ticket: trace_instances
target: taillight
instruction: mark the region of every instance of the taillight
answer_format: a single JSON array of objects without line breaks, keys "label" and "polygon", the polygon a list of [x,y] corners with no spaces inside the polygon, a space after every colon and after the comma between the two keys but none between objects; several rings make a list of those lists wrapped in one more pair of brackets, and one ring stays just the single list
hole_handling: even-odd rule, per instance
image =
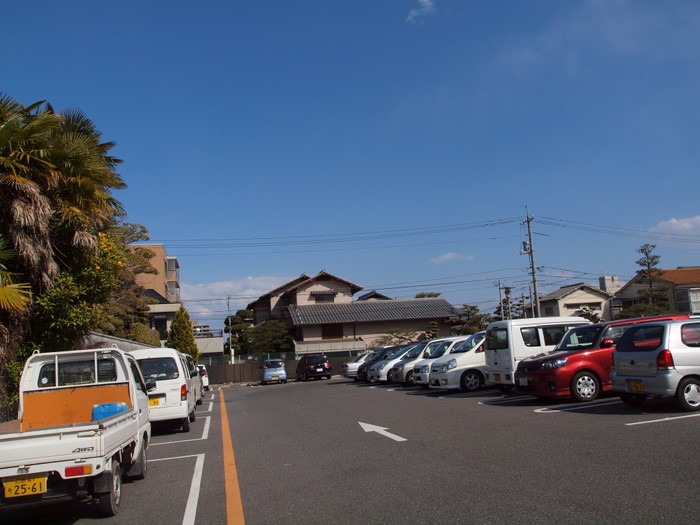
[{"label": "taillight", "polygon": [[307,365],[306,368],[308,370],[313,370],[315,368],[314,365]]},{"label": "taillight", "polygon": [[65,477],[70,477],[88,475],[92,474],[92,465],[81,465],[79,466],[65,467],[64,473]]},{"label": "taillight", "polygon": [[187,392],[188,392],[186,383],[185,384],[181,385],[180,393],[181,391],[181,399],[182,401],[186,401],[187,399]]},{"label": "taillight", "polygon": [[656,360],[657,365],[657,369],[666,370],[674,367],[674,363],[673,358],[671,352],[667,349],[660,351]]}]

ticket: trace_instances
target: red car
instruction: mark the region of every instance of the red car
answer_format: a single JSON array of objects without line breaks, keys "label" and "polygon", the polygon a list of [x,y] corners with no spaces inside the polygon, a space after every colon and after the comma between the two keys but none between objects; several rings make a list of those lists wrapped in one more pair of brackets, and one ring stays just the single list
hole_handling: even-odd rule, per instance
[{"label": "red car", "polygon": [[627,328],[638,323],[663,320],[684,319],[689,318],[688,314],[675,314],[671,315],[628,319],[581,326],[568,331],[553,351],[524,359],[519,362],[515,375],[515,392],[535,395],[539,397],[562,397],[569,396],[579,402],[595,400],[602,391],[612,391],[610,375],[612,352],[617,341]]}]

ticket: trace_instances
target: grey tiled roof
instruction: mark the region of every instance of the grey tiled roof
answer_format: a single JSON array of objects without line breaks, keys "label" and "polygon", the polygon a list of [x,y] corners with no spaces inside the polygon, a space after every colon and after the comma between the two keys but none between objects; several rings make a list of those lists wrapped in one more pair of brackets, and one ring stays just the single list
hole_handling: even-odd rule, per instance
[{"label": "grey tiled roof", "polygon": [[440,298],[425,298],[419,299],[368,301],[358,301],[350,303],[334,303],[307,305],[300,306],[292,305],[288,307],[292,322],[295,326],[363,322],[389,321],[419,319],[443,319],[456,316],[460,313],[445,300]]},{"label": "grey tiled roof", "polygon": [[591,292],[600,294],[609,297],[613,295],[609,293],[584,283],[577,283],[572,285],[564,286],[540,298],[540,302],[560,299],[580,289],[587,289]]}]

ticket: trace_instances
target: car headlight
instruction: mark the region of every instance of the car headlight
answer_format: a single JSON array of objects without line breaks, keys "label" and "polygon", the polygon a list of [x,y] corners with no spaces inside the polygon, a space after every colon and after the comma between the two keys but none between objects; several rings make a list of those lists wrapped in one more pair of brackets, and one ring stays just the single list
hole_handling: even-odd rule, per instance
[{"label": "car headlight", "polygon": [[383,370],[385,368],[386,364],[387,363],[384,363],[380,365],[377,368],[377,370]]},{"label": "car headlight", "polygon": [[451,360],[447,362],[444,366],[445,366],[444,370],[449,370],[457,367],[457,363],[456,359],[451,359]]},{"label": "car headlight", "polygon": [[566,365],[568,359],[564,358],[560,358],[562,359],[558,359],[544,362],[542,365],[543,370],[544,369],[553,369],[560,368]]},{"label": "car headlight", "polygon": [[421,369],[421,373],[424,374],[429,373],[429,366],[427,365],[423,365]]}]

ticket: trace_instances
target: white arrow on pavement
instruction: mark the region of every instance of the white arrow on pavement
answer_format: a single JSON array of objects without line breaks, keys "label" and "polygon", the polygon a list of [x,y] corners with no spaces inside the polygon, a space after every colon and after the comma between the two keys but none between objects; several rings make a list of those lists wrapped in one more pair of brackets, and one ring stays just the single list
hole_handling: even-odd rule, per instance
[{"label": "white arrow on pavement", "polygon": [[407,439],[387,431],[387,428],[361,422],[358,422],[359,424],[365,432],[375,432],[396,441],[406,441]]}]

